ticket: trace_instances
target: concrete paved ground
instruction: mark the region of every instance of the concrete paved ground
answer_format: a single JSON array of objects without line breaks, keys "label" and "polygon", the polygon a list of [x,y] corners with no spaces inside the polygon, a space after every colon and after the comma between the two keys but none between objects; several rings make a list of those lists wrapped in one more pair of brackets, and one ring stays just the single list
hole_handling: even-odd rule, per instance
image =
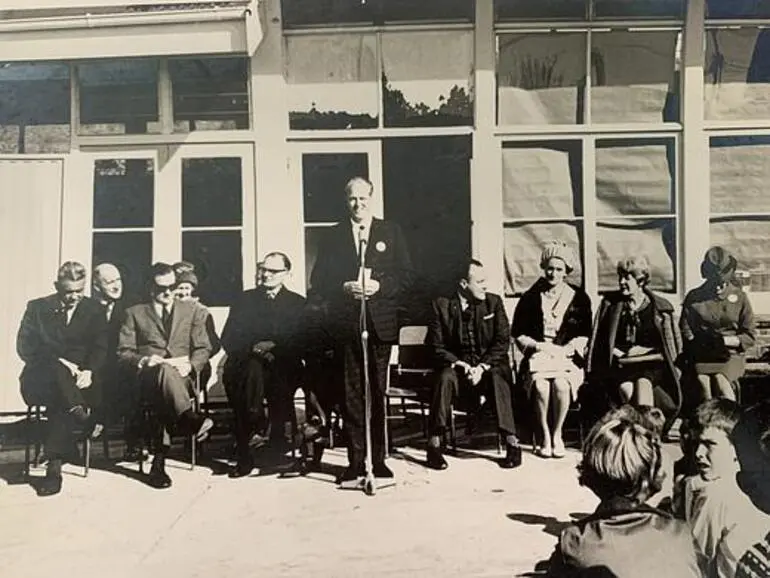
[{"label": "concrete paved ground", "polygon": [[369,498],[361,492],[336,489],[332,475],[344,462],[344,450],[328,451],[324,459],[330,472],[303,478],[282,478],[274,470],[231,481],[219,467],[201,466],[190,472],[180,461],[168,468],[175,485],[161,492],[145,485],[137,475],[137,464],[97,462],[86,479],[80,467],[65,465],[64,490],[58,497],[38,498],[33,489],[20,478],[20,464],[1,465],[5,485],[0,485],[0,575],[9,578],[76,575],[80,577],[204,577],[284,576],[288,577],[431,576],[509,577],[532,571],[536,561],[549,557],[560,528],[574,517],[593,511],[597,502],[591,493],[577,485],[575,469],[578,453],[573,450],[563,460],[544,460],[527,453],[522,468],[502,471],[493,460],[495,451],[449,457],[450,469],[440,473],[424,468],[422,451],[406,448],[389,461],[396,474],[397,485]]}]

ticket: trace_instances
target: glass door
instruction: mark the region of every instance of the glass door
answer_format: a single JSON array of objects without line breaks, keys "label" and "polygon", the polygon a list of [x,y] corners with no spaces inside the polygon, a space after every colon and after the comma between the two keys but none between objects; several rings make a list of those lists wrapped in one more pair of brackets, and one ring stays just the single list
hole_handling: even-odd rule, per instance
[{"label": "glass door", "polygon": [[304,257],[303,262],[297,265],[297,275],[304,279],[306,289],[317,255],[318,245],[324,230],[347,218],[344,187],[352,177],[361,176],[369,179],[373,185],[373,214],[382,219],[383,211],[381,145],[379,141],[305,142],[292,144],[291,174],[293,189],[301,192],[302,196]]}]

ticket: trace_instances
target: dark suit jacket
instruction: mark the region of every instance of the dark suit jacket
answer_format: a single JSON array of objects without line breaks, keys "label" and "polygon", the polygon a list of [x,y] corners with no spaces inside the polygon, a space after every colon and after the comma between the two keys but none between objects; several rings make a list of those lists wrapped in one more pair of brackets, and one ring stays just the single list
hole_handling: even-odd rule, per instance
[{"label": "dark suit jacket", "polygon": [[[481,352],[480,363],[510,368],[509,345],[509,326],[502,300],[497,294],[487,293],[486,299],[477,305],[475,332]],[[426,342],[434,348],[437,367],[445,367],[460,359],[459,355],[462,351],[461,335],[462,313],[460,298],[457,294],[451,297],[441,297],[433,301],[433,314],[428,330]]]},{"label": "dark suit jacket", "polygon": [[199,374],[209,359],[212,347],[207,334],[205,311],[195,302],[176,301],[173,306],[170,336],[166,336],[160,319],[156,313],[153,304],[141,304],[130,307],[127,311],[119,334],[118,355],[121,362],[130,368],[136,368],[142,357],[155,354],[165,358],[188,356],[195,371]]},{"label": "dark suit jacket", "polygon": [[244,292],[238,302],[232,306],[222,333],[222,345],[229,356],[236,355],[249,355],[254,344],[261,341],[272,341],[276,343],[273,353],[277,358],[300,357],[302,349],[302,331],[301,322],[306,298],[283,287],[272,301],[267,298],[264,288],[257,288]]},{"label": "dark suit jacket", "polygon": [[60,356],[76,364],[82,369],[91,370],[95,377],[102,371],[107,355],[107,323],[100,304],[89,298],[83,298],[76,308],[68,326],[57,315],[60,305],[59,297],[55,294],[28,302],[17,336],[17,353],[25,364],[20,378],[23,391],[30,387],[37,388],[36,378],[44,376],[47,372],[40,373],[34,368],[49,367],[56,362]]},{"label": "dark suit jacket", "polygon": [[[398,339],[398,301],[411,286],[414,277],[410,256],[400,227],[394,223],[373,218],[365,255],[366,267],[372,268],[372,278],[380,283],[380,290],[368,300],[368,309],[372,324],[371,330],[381,342],[392,342]],[[343,292],[343,283],[358,279],[359,261],[350,222],[346,220],[332,227],[319,246],[318,259],[313,270],[310,282],[312,289],[328,307],[332,331],[339,337],[352,335],[357,330],[360,303]]]}]

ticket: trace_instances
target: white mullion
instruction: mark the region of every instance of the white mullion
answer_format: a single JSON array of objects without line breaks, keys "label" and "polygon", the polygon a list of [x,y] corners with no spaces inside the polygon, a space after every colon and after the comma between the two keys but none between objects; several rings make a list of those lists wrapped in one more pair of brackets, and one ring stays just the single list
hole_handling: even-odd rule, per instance
[{"label": "white mullion", "polygon": [[255,155],[253,145],[240,147],[242,151],[241,155],[242,169],[242,219],[240,228],[242,237],[242,265],[243,285],[244,289],[251,286],[256,276],[257,251],[255,242],[256,236],[256,192],[254,162]]},{"label": "white mullion", "polygon": [[592,90],[592,74],[591,51],[593,39],[591,30],[589,29],[586,33],[586,43],[585,66],[586,74],[584,98],[584,115],[581,123],[586,126],[591,126],[592,122],[591,104]]},{"label": "white mullion", "polygon": [[583,224],[584,254],[585,258],[584,265],[585,291],[592,296],[598,295],[599,282],[598,269],[598,248],[596,186],[596,157],[595,152],[596,136],[587,136],[583,142],[583,214],[582,218]]},{"label": "white mullion", "polygon": [[158,64],[158,94],[159,118],[162,134],[170,134],[174,132],[173,105],[173,92],[167,58],[160,58]]},{"label": "white mullion", "polygon": [[159,147],[154,159],[155,165],[155,200],[154,204],[155,216],[153,230],[153,260],[172,263],[181,259],[182,252],[181,229],[182,218],[181,213],[182,200],[181,154],[170,154],[166,147]]},{"label": "white mullion", "polygon": [[79,108],[80,100],[80,95],[77,66],[74,62],[69,63],[70,79],[70,151],[79,150],[78,134],[80,122],[80,112]]},{"label": "white mullion", "polygon": [[681,131],[683,126],[679,123],[657,123],[653,124],[639,123],[609,123],[605,124],[593,124],[592,126],[576,124],[566,125],[501,125],[496,127],[495,135],[503,138],[508,137],[525,138],[530,137],[537,138],[543,135],[574,135],[597,134],[615,134],[630,133],[642,135],[659,136],[659,133],[672,133]]},{"label": "white mullion", "polygon": [[385,72],[384,68],[385,68],[383,57],[382,40],[382,33],[378,31],[375,35],[375,48],[376,70],[376,82],[378,121],[377,129],[384,129],[384,115],[385,111],[384,102],[384,90],[382,84],[382,79]]}]

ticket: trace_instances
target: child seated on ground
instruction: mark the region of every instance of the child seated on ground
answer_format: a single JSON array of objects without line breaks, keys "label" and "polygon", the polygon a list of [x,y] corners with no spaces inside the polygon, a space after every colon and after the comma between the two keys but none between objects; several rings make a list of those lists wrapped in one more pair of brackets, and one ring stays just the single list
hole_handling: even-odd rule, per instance
[{"label": "child seated on ground", "polygon": [[697,475],[686,476],[675,485],[673,505],[677,516],[683,518],[690,526],[698,549],[708,560],[708,577],[732,578],[736,575],[737,556],[746,551],[768,525],[768,518],[756,508],[738,486],[736,479],[739,466],[735,450],[730,437],[740,417],[740,409],[734,401],[721,398],[705,401],[696,411],[691,424],[692,445]]},{"label": "child seated on ground", "polygon": [[650,423],[650,417],[639,412],[619,408],[595,424],[585,441],[582,460],[578,467],[580,483],[593,491],[601,501],[595,512],[565,529],[550,562],[548,575],[555,577],[613,576],[620,578],[642,578],[659,577],[698,578],[702,576],[699,558],[688,526],[665,512],[645,504],[659,490],[665,476],[662,466],[662,450],[658,435],[642,424]]}]

